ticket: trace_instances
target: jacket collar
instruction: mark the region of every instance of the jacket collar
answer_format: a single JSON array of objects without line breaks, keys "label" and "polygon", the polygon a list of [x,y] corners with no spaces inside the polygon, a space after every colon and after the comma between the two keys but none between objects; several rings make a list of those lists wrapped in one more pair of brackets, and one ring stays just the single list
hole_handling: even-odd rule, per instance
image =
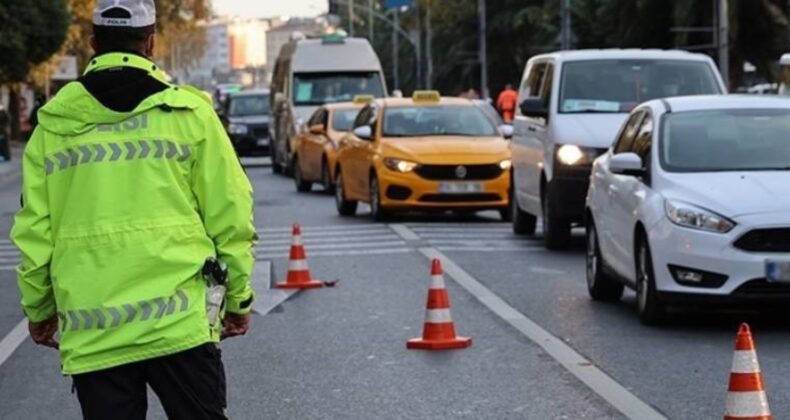
[{"label": "jacket collar", "polygon": [[121,67],[128,67],[140,69],[146,71],[154,78],[164,83],[169,84],[167,75],[153,62],[149,59],[135,53],[119,52],[112,52],[99,55],[94,57],[90,62],[84,72],[84,75],[91,72],[104,70]]}]

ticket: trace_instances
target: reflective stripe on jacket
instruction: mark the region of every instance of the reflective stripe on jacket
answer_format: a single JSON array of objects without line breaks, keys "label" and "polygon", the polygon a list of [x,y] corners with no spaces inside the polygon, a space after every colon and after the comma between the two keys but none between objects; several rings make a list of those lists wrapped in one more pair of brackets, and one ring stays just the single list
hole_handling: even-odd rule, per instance
[{"label": "reflective stripe on jacket", "polygon": [[[249,312],[253,296],[249,281],[254,261],[252,250],[256,237],[252,219],[253,200],[251,186],[209,101],[192,89],[169,85],[142,100],[131,112],[116,112],[102,105],[80,82],[69,83],[39,112],[40,124],[25,150],[23,162],[23,207],[16,216],[11,237],[23,255],[17,273],[25,316],[35,322],[58,316],[61,337],[60,352],[64,374],[84,373],[179,352],[218,339],[218,330],[209,328],[205,304],[206,283],[199,274],[206,257],[217,256],[229,266],[227,310],[236,313]],[[151,61],[132,54],[113,53],[94,58],[86,73],[125,68],[141,69],[164,84],[164,76]]]}]

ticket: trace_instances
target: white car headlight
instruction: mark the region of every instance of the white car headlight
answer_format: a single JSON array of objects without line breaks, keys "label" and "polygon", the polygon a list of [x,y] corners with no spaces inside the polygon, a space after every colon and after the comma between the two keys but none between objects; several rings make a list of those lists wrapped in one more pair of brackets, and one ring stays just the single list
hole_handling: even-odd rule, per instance
[{"label": "white car headlight", "polygon": [[504,160],[499,163],[500,168],[503,170],[507,170],[511,168],[512,166],[512,160],[508,159],[509,160]]},{"label": "white car headlight", "polygon": [[556,150],[556,158],[562,165],[569,166],[573,166],[586,165],[590,164],[600,155],[602,151],[595,148],[579,146],[571,144],[560,145]]},{"label": "white car headlight", "polygon": [[248,133],[248,129],[247,125],[241,124],[236,124],[233,123],[229,124],[228,129],[229,134],[242,135],[244,135]]},{"label": "white car headlight", "polygon": [[667,218],[673,223],[683,227],[711,232],[718,233],[726,233],[734,228],[735,223],[725,217],[712,212],[687,203],[675,201],[665,200],[665,207]]},{"label": "white car headlight", "polygon": [[419,166],[419,164],[412,162],[404,160],[392,158],[385,158],[383,161],[384,165],[391,170],[403,173],[407,173],[412,171]]}]

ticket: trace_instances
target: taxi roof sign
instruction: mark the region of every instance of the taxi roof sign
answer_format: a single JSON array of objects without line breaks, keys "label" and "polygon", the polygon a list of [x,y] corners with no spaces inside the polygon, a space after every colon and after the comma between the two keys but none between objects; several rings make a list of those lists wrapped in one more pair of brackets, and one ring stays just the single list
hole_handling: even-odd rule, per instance
[{"label": "taxi roof sign", "polygon": [[412,96],[412,100],[415,102],[428,103],[437,103],[441,101],[441,96],[439,92],[434,90],[415,90]]},{"label": "taxi roof sign", "polygon": [[363,104],[367,104],[373,101],[375,96],[371,95],[357,95],[353,97],[353,103],[359,105]]}]

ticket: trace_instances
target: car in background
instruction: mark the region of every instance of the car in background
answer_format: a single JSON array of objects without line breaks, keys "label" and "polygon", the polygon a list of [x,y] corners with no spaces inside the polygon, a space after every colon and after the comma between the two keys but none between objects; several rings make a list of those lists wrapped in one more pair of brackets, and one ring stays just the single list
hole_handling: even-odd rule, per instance
[{"label": "car in background", "polygon": [[256,156],[268,154],[270,146],[270,122],[271,118],[270,99],[270,91],[261,89],[244,91],[229,95],[223,115],[223,119],[229,136],[239,156]]},{"label": "car in background", "polygon": [[735,96],[704,96],[656,100],[645,103],[634,110],[621,130],[613,147],[594,162],[590,186],[586,201],[587,247],[587,282],[590,295],[597,300],[619,300],[625,286],[636,289],[639,317],[646,324],[658,322],[664,317],[667,305],[688,302],[790,302],[790,286],[768,282],[766,278],[767,264],[774,262],[787,266],[790,261],[790,100],[772,97]]},{"label": "car in background", "polygon": [[499,128],[470,100],[458,98],[443,98],[435,91],[416,91],[412,98],[377,99],[362,109],[355,120],[351,132],[341,140],[338,152],[335,187],[335,198],[339,215],[354,215],[359,201],[370,203],[372,217],[377,220],[384,219],[393,212],[406,211],[452,210],[467,212],[492,209],[499,210],[504,218],[508,217],[511,160],[507,142],[504,137],[509,127]]},{"label": "car in background", "polygon": [[371,96],[358,96],[351,102],[322,105],[308,120],[305,129],[295,138],[293,169],[294,167],[294,181],[298,192],[307,192],[311,190],[314,183],[320,182],[325,192],[333,192],[335,171],[337,164],[337,151],[340,140],[351,128],[361,108],[375,98]]},{"label": "car in background", "polygon": [[537,217],[541,217],[545,247],[552,249],[563,249],[569,244],[572,226],[583,223],[585,195],[588,187],[592,161],[607,150],[629,112],[639,104],[650,99],[686,95],[725,94],[726,88],[714,63],[708,56],[681,51],[612,49],[569,51],[535,56],[528,61],[519,90],[519,105],[514,122],[514,133],[511,145],[513,156],[513,229],[516,234],[535,234]]},{"label": "car in background", "polygon": [[271,153],[274,172],[292,174],[294,143],[297,134],[304,129],[304,124],[320,105],[352,101],[356,95],[369,95],[377,98],[386,96],[387,92],[384,75],[378,56],[367,39],[347,37],[340,33],[332,33],[319,38],[305,38],[297,34],[291,41],[282,47],[274,67],[271,86],[274,123],[271,128],[273,143]]}]

